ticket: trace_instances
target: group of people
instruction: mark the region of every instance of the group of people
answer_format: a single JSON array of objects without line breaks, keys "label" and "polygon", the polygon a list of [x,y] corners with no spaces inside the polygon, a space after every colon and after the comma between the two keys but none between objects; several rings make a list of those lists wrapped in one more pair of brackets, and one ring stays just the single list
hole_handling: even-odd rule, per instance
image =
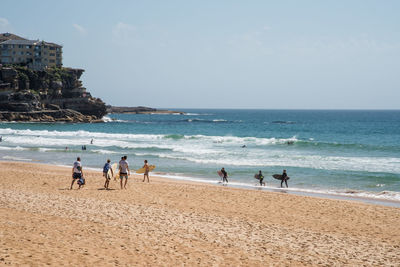
[{"label": "group of people", "polygon": [[[80,188],[85,184],[85,182],[80,156],[76,158],[78,159],[74,162],[72,170],[72,181],[70,187],[71,191],[76,180],[80,190]],[[120,185],[121,189],[127,189],[127,184],[130,173],[129,165],[127,161],[127,156],[123,156],[119,162],[118,173],[119,173]],[[108,159],[103,168],[103,176],[105,179],[104,187],[107,191],[109,188],[109,183],[112,177],[117,177],[112,168],[110,159]],[[149,168],[148,161],[144,159],[144,164],[142,168],[146,169],[144,172],[143,183],[146,179],[149,184],[149,174],[150,170]]]},{"label": "group of people", "polygon": [[[288,177],[286,171],[287,170],[283,170],[283,172],[280,179],[281,179],[281,187],[283,187],[283,183],[285,183],[285,184],[288,189],[288,182],[287,184]],[[222,173],[221,180],[222,178],[222,183],[228,183],[228,175],[224,167],[219,171]],[[259,170],[258,177],[257,179],[259,180],[260,186],[265,186],[265,182],[263,182],[264,178],[264,177],[261,170]]]},{"label": "group of people", "polygon": [[[281,181],[281,186],[279,187],[283,187],[283,183],[285,183],[287,189],[288,187],[288,182],[287,184],[288,177],[286,171],[287,170],[283,170],[283,172],[281,176],[281,178],[279,178]],[[263,182],[264,178],[264,177],[261,170],[260,169],[258,175],[257,175],[259,180],[260,186],[265,186],[265,182]]]},{"label": "group of people", "polygon": [[[118,173],[119,173],[120,185],[121,189],[127,189],[127,184],[130,173],[129,165],[127,161],[127,156],[123,156],[119,162]],[[77,157],[77,160],[74,162],[72,170],[72,180],[70,188],[71,190],[76,180],[80,190],[80,188],[85,184],[85,180],[83,174],[82,166],[80,157]],[[116,180],[116,175],[112,168],[110,159],[108,159],[103,168],[103,176],[105,179],[104,187],[107,191],[109,188],[109,182],[113,176]],[[149,177],[150,167],[147,160],[144,160],[144,166],[143,164],[144,171],[143,182],[147,181],[149,184]],[[222,183],[228,183],[228,174],[223,166],[220,172]],[[279,179],[281,180],[281,187],[283,187],[284,182],[288,189],[288,182],[287,184],[288,177],[285,169]],[[260,186],[265,186],[264,177],[261,170],[260,170],[256,178],[259,179]]]}]

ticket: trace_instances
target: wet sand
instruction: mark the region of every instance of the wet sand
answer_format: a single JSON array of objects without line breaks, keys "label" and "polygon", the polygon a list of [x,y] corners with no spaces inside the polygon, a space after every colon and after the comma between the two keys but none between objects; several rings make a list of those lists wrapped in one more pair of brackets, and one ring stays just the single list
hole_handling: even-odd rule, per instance
[{"label": "wet sand", "polygon": [[195,265],[208,266],[311,266],[315,265],[330,266],[394,266],[400,263],[400,208],[395,208],[341,200],[326,199],[271,192],[231,188],[150,177],[151,183],[143,183],[141,175],[129,179],[127,190],[120,190],[118,182],[111,181],[110,186],[113,190],[103,190],[104,179],[100,172],[89,171],[85,174],[87,185],[80,190],[68,190],[71,182],[71,168],[66,168],[39,164],[0,162],[0,264],[33,266],[37,265],[122,266],[140,265],[157,266]]}]

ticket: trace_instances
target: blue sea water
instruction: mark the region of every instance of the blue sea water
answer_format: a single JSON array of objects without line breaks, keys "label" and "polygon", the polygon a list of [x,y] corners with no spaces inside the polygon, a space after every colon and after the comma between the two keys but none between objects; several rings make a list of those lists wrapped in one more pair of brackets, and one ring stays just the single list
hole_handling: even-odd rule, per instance
[{"label": "blue sea water", "polygon": [[[289,187],[307,192],[323,192],[363,196],[400,201],[400,111],[382,111],[360,110],[355,111],[313,110],[187,110],[186,115],[172,114],[165,115],[151,114],[111,114],[105,117],[105,123],[87,124],[41,123],[0,123],[0,135],[4,138],[0,145],[0,159],[38,162],[62,165],[69,165],[80,155],[84,166],[100,169],[108,157],[115,162],[123,155],[127,155],[130,166],[134,169],[141,167],[144,159],[157,166],[156,173],[176,178],[212,182],[218,182],[219,178],[216,171],[223,167],[228,171],[230,183],[243,186],[258,187],[257,181],[253,177],[259,170],[263,171],[268,188],[280,187],[280,182],[272,178],[271,174],[280,173],[285,168],[290,176]],[[87,151],[81,151],[82,145],[86,145]]]}]

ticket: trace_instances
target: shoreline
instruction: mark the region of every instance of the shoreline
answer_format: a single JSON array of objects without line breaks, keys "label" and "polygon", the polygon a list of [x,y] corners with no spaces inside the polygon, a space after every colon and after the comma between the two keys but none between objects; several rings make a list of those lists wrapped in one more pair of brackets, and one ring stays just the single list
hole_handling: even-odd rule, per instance
[{"label": "shoreline", "polygon": [[[264,186],[265,187],[246,185],[242,183],[233,182],[223,185],[219,182],[200,178],[182,176],[182,177],[176,175],[160,174],[156,172],[151,172],[150,175],[159,179],[164,179],[167,181],[174,181],[191,184],[192,183],[203,185],[217,186],[223,186],[227,188],[232,188],[248,190],[252,190],[264,192],[281,193],[293,195],[326,199],[359,202],[369,204],[400,208],[400,201],[390,199],[386,199],[363,196],[352,195],[344,193],[340,193],[318,192],[317,190],[293,188],[284,188]],[[54,165],[47,163],[36,162],[32,161],[30,162],[1,159],[0,163],[4,162],[34,164],[38,164],[51,167],[58,166],[64,168],[70,168],[69,166],[60,164]],[[101,168],[87,167],[84,169],[100,173],[101,175]],[[136,176],[142,175],[133,172],[132,174]]]},{"label": "shoreline", "polygon": [[300,266],[321,265],[325,266],[396,265],[400,260],[400,233],[397,226],[400,216],[400,209],[396,208],[353,201],[346,201],[213,185],[150,177],[150,184],[142,182],[142,175],[134,175],[129,179],[127,190],[119,190],[119,181],[110,181],[110,190],[103,190],[104,179],[100,172],[83,168],[87,184],[78,191],[76,183],[73,190],[69,190],[72,167],[63,167],[39,163],[0,162],[0,235],[0,260],[9,265],[47,265],[124,266],[141,265],[158,266],[162,265],[245,266]]},{"label": "shoreline", "polygon": [[[344,193],[338,193],[320,192],[316,190],[309,189],[291,188],[286,188],[263,186],[256,186],[246,185],[242,183],[229,183],[225,186],[229,188],[234,188],[260,191],[281,193],[285,193],[299,196],[303,196],[320,198],[338,200],[343,200],[359,202],[400,208],[400,201],[390,199],[386,199],[363,196],[352,195]],[[152,175],[164,179],[176,180],[184,183],[187,182],[192,182],[202,184],[208,184],[214,186],[222,186],[220,182],[198,178],[181,178],[178,176],[159,174]]]}]

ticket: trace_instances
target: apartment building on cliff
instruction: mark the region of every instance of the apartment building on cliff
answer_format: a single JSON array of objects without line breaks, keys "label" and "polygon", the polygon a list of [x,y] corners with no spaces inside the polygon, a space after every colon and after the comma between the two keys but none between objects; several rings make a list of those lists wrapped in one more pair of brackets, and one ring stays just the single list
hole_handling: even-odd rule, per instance
[{"label": "apartment building on cliff", "polygon": [[29,40],[10,33],[2,33],[0,36],[0,64],[26,64],[30,68],[36,70],[41,70],[50,67],[62,67],[62,46],[54,43],[36,40]]}]

